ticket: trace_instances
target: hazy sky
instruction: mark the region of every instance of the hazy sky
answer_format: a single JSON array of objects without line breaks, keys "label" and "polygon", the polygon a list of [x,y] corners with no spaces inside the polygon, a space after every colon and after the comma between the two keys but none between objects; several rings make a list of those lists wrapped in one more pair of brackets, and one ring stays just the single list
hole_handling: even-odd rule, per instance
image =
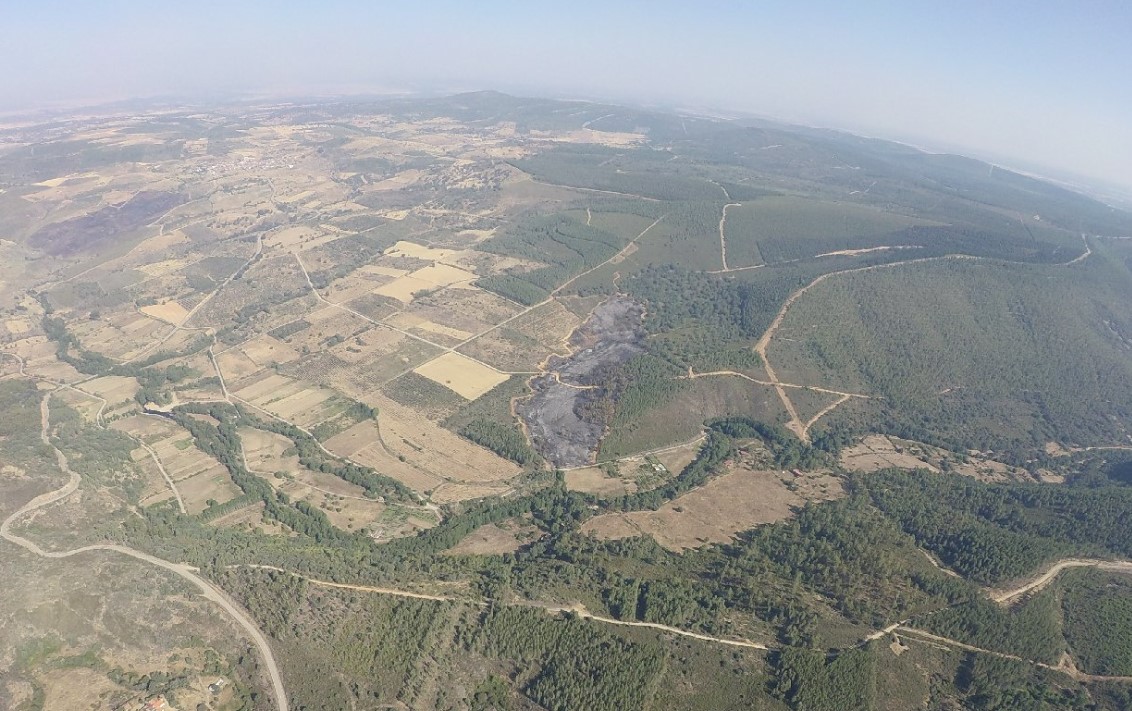
[{"label": "hazy sky", "polygon": [[983,155],[1052,166],[1132,187],[1132,3],[1125,0],[1002,0],[790,2],[665,2],[513,1],[389,3],[362,0],[189,2],[110,0],[90,2],[0,0],[0,110],[155,95],[253,91],[323,93],[425,89],[497,89],[554,96],[656,101],[686,106],[740,110],[878,135],[969,148]]}]

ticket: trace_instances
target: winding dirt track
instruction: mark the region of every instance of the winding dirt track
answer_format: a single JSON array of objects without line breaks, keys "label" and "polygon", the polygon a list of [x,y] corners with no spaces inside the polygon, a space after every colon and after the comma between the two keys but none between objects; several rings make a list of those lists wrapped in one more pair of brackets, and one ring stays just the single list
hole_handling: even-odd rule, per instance
[{"label": "winding dirt track", "polygon": [[288,707],[287,699],[281,676],[268,641],[247,614],[241,609],[221,590],[196,574],[196,569],[188,565],[173,563],[125,546],[114,544],[94,544],[66,551],[46,551],[34,542],[10,531],[14,522],[33,511],[62,500],[76,491],[80,483],[80,476],[70,469],[66,456],[49,440],[49,391],[45,394],[40,406],[41,418],[41,440],[54,451],[59,468],[68,475],[68,482],[59,489],[37,496],[0,523],[0,537],[38,556],[53,559],[62,559],[93,551],[108,551],[128,556],[172,572],[194,584],[206,598],[219,606],[244,629],[258,649],[271,681],[277,708],[286,711]]},{"label": "winding dirt track", "polygon": [[[767,356],[767,349],[772,338],[781,325],[789,309],[798,298],[811,289],[829,278],[842,275],[944,260],[1003,261],[963,254],[952,254],[932,257],[926,257],[845,269],[822,274],[809,283],[790,294],[754,348],[763,361],[766,372],[790,417],[787,428],[796,433],[804,441],[809,442],[808,430],[816,421],[816,418],[804,424],[798,416],[792,402],[785,391],[786,385],[780,382]],[[1061,263],[1056,266],[1070,266],[1081,262],[1092,254],[1086,235],[1082,234],[1085,252],[1072,259]],[[829,408],[818,414],[822,417],[834,408]]]},{"label": "winding dirt track", "polygon": [[1061,560],[1053,564],[1048,570],[1026,583],[1012,590],[1000,591],[987,591],[993,601],[1000,603],[1007,603],[1020,597],[1032,591],[1038,590],[1046,586],[1061,573],[1067,569],[1083,567],[1093,567],[1107,571],[1132,574],[1132,562],[1083,558],[1072,558]]}]

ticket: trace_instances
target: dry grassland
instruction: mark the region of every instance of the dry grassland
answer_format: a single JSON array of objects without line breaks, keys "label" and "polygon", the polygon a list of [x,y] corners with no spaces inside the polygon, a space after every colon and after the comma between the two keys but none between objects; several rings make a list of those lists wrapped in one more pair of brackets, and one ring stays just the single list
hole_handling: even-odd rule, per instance
[{"label": "dry grassland", "polygon": [[142,314],[131,308],[115,312],[98,321],[80,320],[71,321],[68,325],[85,349],[116,359],[128,359],[149,345],[156,339],[168,332],[168,325]]},{"label": "dry grassland", "polygon": [[183,498],[187,512],[191,515],[198,514],[207,508],[207,501],[213,500],[221,504],[234,499],[242,493],[231,480],[226,470],[218,472],[205,472],[176,483]]},{"label": "dry grassland", "polygon": [[153,459],[144,448],[139,447],[131,452],[131,458],[143,474],[143,487],[139,495],[139,504],[145,507],[163,502],[173,498],[173,493],[164,479]]},{"label": "dry grassland", "polygon": [[464,254],[463,250],[428,247],[414,242],[402,240],[397,242],[383,253],[385,257],[410,257],[431,262],[437,262],[454,261]]},{"label": "dry grassland", "polygon": [[286,535],[294,537],[298,534],[274,520],[266,520],[263,515],[265,505],[261,502],[257,502],[215,519],[209,524],[216,527],[244,528],[250,530],[258,530],[267,535]]},{"label": "dry grassland", "polygon": [[32,327],[30,320],[26,318],[13,318],[5,321],[5,327],[11,335],[19,336],[30,331]]},{"label": "dry grassland", "polygon": [[271,473],[282,471],[294,474],[301,470],[297,454],[285,456],[284,452],[293,446],[292,442],[284,436],[254,428],[243,427],[238,430],[248,468],[253,471]]},{"label": "dry grassland", "polygon": [[158,418],[138,415],[113,422],[111,426],[141,439],[152,447],[172,480],[176,483],[190,515],[204,510],[209,499],[222,503],[238,496],[241,492],[232,482],[224,466],[195,447],[188,432],[171,423]]},{"label": "dry grassland", "polygon": [[418,332],[425,337],[442,345],[454,346],[470,338],[473,334],[467,331],[435,323],[424,318],[420,315],[406,312],[400,312],[385,318],[384,322],[396,328]]},{"label": "dry grassland", "polygon": [[[171,258],[165,260],[149,262],[142,260],[137,264],[136,269],[151,278],[168,274],[175,272],[189,265],[189,261],[183,258]],[[150,239],[140,244],[147,245],[155,237]],[[138,252],[141,245],[135,247],[134,252]]]},{"label": "dry grassland", "polygon": [[175,300],[170,300],[160,304],[145,306],[140,308],[141,313],[156,319],[175,325],[180,324],[188,315],[189,311]]},{"label": "dry grassland", "polygon": [[549,351],[564,353],[566,349],[566,342],[569,337],[581,324],[582,320],[556,300],[537,308],[510,323],[508,327],[537,342]]},{"label": "dry grassland", "polygon": [[422,291],[429,291],[435,288],[432,283],[406,275],[375,289],[371,293],[396,299],[406,304],[412,302],[415,294]]},{"label": "dry grassland", "polygon": [[634,145],[644,142],[647,138],[643,134],[624,132],[609,132],[585,128],[571,131],[530,131],[530,137],[537,140],[581,144],[596,144],[614,147],[622,147]]},{"label": "dry grassland", "polygon": [[458,351],[500,370],[508,372],[538,372],[547,354],[538,342],[507,327],[501,327],[481,336],[459,347]]},{"label": "dry grassland", "polygon": [[431,296],[426,300],[415,302],[406,309],[406,313],[412,314],[432,323],[474,334],[483,332],[492,326],[516,315],[522,308],[489,292],[478,289],[447,289]]},{"label": "dry grassland", "polygon": [[520,519],[511,519],[495,524],[487,524],[476,529],[454,546],[442,553],[448,555],[498,555],[515,552],[523,545],[538,538],[541,534],[536,527]]},{"label": "dry grassland", "polygon": [[731,541],[735,534],[753,527],[786,519],[807,500],[827,500],[844,495],[839,479],[826,474],[807,474],[796,479],[792,474],[775,471],[762,471],[736,466],[727,473],[653,511],[606,514],[591,519],[583,525],[582,530],[601,539],[616,539],[649,534],[662,546],[675,551]]},{"label": "dry grassland", "polygon": [[508,375],[492,369],[455,352],[448,352],[416,368],[414,372],[447,387],[468,400],[474,400],[508,379]]},{"label": "dry grassland", "polygon": [[367,274],[384,277],[390,277],[395,278],[406,275],[408,272],[407,270],[378,265],[366,265],[359,268],[357,271]]},{"label": "dry grassland", "polygon": [[289,345],[264,333],[241,345],[240,350],[252,361],[258,365],[266,367],[276,363],[283,364],[300,358],[300,353]]},{"label": "dry grassland", "polygon": [[443,483],[430,497],[433,502],[441,505],[489,497],[501,496],[511,491],[509,487],[501,485]]},{"label": "dry grassland", "polygon": [[417,412],[383,396],[374,396],[368,402],[379,410],[378,421],[383,442],[394,456],[404,456],[407,462],[431,474],[447,480],[468,483],[502,482],[511,479],[521,471],[517,465],[436,425]]},{"label": "dry grassland", "polygon": [[241,351],[236,349],[232,349],[216,354],[216,363],[230,388],[238,382],[254,375],[261,371],[261,366]]},{"label": "dry grassland", "polygon": [[106,413],[114,411],[121,402],[127,401],[130,405],[134,405],[134,398],[139,388],[137,381],[133,378],[121,376],[105,376],[84,382],[81,389],[106,399],[107,404]]},{"label": "dry grassland", "polygon": [[636,484],[631,480],[623,477],[609,476],[597,465],[583,468],[570,470],[565,475],[565,484],[569,490],[592,494],[602,497],[610,497],[633,493],[637,490]]},{"label": "dry grassland", "polygon": [[380,440],[381,435],[376,422],[372,420],[367,420],[351,427],[326,441],[324,445],[328,450],[337,455],[354,461],[396,479],[420,494],[428,495],[445,481],[439,477],[422,471],[406,461],[400,459],[386,450]]},{"label": "dry grassland", "polygon": [[938,473],[939,469],[927,461],[927,457],[920,458],[896,446],[888,437],[881,435],[870,435],[863,438],[860,443],[843,449],[840,456],[840,463],[846,470],[869,473],[892,467],[906,469],[926,469]]},{"label": "dry grassland", "polygon": [[79,392],[68,389],[60,389],[53,397],[57,398],[78,412],[85,422],[90,423],[94,423],[98,411],[101,405],[101,403],[94,399]]}]

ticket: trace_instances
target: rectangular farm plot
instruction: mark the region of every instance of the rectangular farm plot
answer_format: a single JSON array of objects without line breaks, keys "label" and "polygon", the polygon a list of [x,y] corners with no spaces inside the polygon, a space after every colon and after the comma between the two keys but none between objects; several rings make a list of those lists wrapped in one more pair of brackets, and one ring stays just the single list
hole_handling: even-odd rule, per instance
[{"label": "rectangular farm plot", "polygon": [[144,314],[151,317],[174,325],[179,324],[188,316],[189,311],[175,300],[170,300],[163,303],[145,306],[138,309]]},{"label": "rectangular farm plot", "polygon": [[374,395],[367,403],[379,409],[378,422],[382,441],[366,452],[380,447],[389,455],[439,479],[464,483],[502,483],[520,473],[520,467],[434,423],[418,412],[388,398]]},{"label": "rectangular farm plot", "polygon": [[235,393],[238,397],[279,417],[305,427],[310,426],[329,418],[340,404],[340,400],[333,391],[279,375],[273,374]]},{"label": "rectangular farm plot", "polygon": [[384,321],[392,327],[413,332],[429,340],[445,346],[454,346],[472,337],[473,334],[466,331],[435,323],[415,314],[402,312],[389,317]]},{"label": "rectangular farm plot", "polygon": [[496,370],[455,352],[448,352],[418,367],[413,371],[450,389],[469,400],[474,400],[508,379],[509,375]]},{"label": "rectangular farm plot", "polygon": [[191,515],[200,513],[206,509],[210,500],[222,504],[235,498],[241,494],[240,490],[231,480],[226,470],[221,466],[219,471],[210,470],[176,483],[184,501],[186,510]]},{"label": "rectangular farm plot", "polygon": [[375,289],[373,293],[395,298],[405,303],[411,302],[415,294],[422,291],[432,291],[450,286],[469,284],[477,278],[474,273],[445,264],[433,264],[409,273]]}]

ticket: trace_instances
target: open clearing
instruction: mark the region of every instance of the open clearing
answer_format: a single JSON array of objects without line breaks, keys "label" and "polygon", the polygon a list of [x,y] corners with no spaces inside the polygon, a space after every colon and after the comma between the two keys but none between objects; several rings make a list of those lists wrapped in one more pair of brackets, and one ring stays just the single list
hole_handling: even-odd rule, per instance
[{"label": "open clearing", "polygon": [[797,477],[789,472],[756,470],[740,465],[704,485],[677,498],[655,511],[605,514],[592,518],[583,525],[582,530],[601,539],[616,539],[649,534],[661,545],[671,550],[678,551],[714,543],[723,543],[733,540],[734,534],[753,527],[786,519],[807,500],[828,500],[844,495],[840,480],[828,474],[807,473]]},{"label": "open clearing", "polygon": [[916,456],[902,447],[895,445],[891,439],[882,435],[868,435],[859,444],[844,448],[841,453],[840,460],[841,465],[848,470],[868,473],[891,467],[906,469],[926,469],[938,473],[938,468],[928,462],[926,457]]},{"label": "open clearing", "polygon": [[139,309],[143,314],[166,322],[175,325],[182,323],[190,312],[175,300],[171,300],[160,304],[144,306]]},{"label": "open clearing", "polygon": [[414,372],[447,387],[468,400],[475,400],[509,378],[508,374],[502,373],[455,352],[448,352],[416,368]]},{"label": "open clearing", "polygon": [[840,464],[848,470],[869,473],[891,467],[903,469],[922,469],[937,473],[946,470],[987,482],[1026,481],[1034,480],[1026,470],[991,459],[984,454],[974,451],[961,454],[918,442],[880,435],[868,435],[858,444],[842,450]]},{"label": "open clearing", "polygon": [[520,519],[511,519],[494,524],[486,524],[474,530],[453,547],[443,552],[448,555],[498,555],[515,552],[522,546],[540,537],[540,531],[528,522]]}]

